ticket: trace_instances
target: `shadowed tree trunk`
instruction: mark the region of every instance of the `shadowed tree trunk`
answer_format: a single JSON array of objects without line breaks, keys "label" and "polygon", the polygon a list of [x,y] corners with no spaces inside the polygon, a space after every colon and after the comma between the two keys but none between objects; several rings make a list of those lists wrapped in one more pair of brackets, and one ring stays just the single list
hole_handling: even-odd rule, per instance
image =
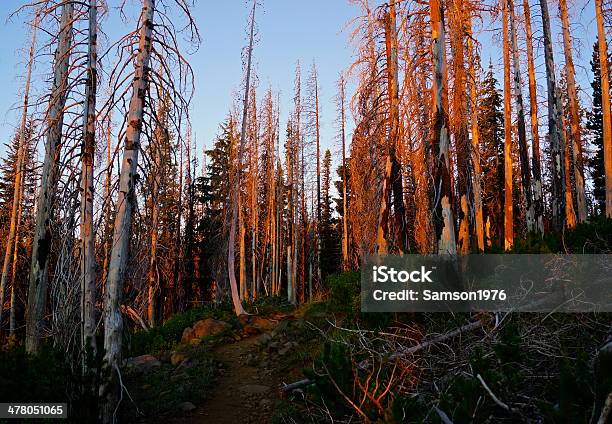
[{"label": "shadowed tree trunk", "polygon": [[452,190],[450,174],[449,145],[447,81],[445,42],[444,15],[442,5],[439,0],[429,0],[432,37],[433,80],[432,85],[434,117],[434,125],[432,139],[435,161],[435,175],[434,179],[435,189],[435,203],[434,220],[438,253],[453,255],[457,253],[456,249],[455,232],[453,214],[451,206],[452,202]]},{"label": "shadowed tree trunk", "polygon": [[566,205],[565,198],[565,173],[564,158],[565,144],[564,135],[562,129],[562,112],[561,100],[556,80],[551,36],[550,21],[547,0],[539,0],[542,14],[543,31],[545,55],[545,60],[548,95],[548,122],[552,161],[552,205],[553,227],[556,231],[561,231],[566,222],[565,209]]},{"label": "shadowed tree trunk", "polygon": [[532,198],[532,192],[531,175],[529,163],[529,158],[526,134],[525,115],[522,88],[523,83],[520,71],[520,61],[518,47],[515,10],[514,1],[508,0],[508,6],[510,13],[510,41],[513,58],[514,84],[515,97],[517,112],[517,128],[519,148],[519,154],[521,169],[521,179],[525,200],[527,228],[529,232],[535,231],[535,215]]},{"label": "shadowed tree trunk", "polygon": [[81,291],[82,347],[89,345],[94,351],[96,347],[95,333],[96,327],[96,276],[95,237],[93,228],[94,224],[94,167],[96,119],[97,65],[97,0],[89,0],[89,29],[87,71],[87,77],[85,91],[82,155],[81,184],[81,203],[80,207],[81,219],[80,227],[82,244],[81,253],[82,257],[81,262]]},{"label": "shadowed tree trunk", "polygon": [[155,0],[143,0],[140,21],[139,44],[132,84],[124,146],[123,158],[120,172],[117,211],[114,224],[113,240],[106,286],[106,295],[104,303],[104,338],[105,360],[111,369],[112,378],[101,386],[102,403],[101,417],[104,424],[114,422],[115,405],[119,387],[116,383],[115,372],[118,368],[121,357],[123,330],[123,323],[120,306],[122,301],[124,277],[128,259],[132,217],[135,204],[135,188],[138,176],[138,161],[145,103],[145,96],[149,82],[148,74],[152,48],[152,40]]},{"label": "shadowed tree trunk", "polygon": [[523,7],[525,18],[527,55],[529,83],[530,105],[530,113],[532,144],[532,161],[533,183],[533,202],[535,231],[543,235],[544,231],[543,216],[543,196],[540,153],[538,112],[537,93],[537,86],[535,77],[535,73],[531,19],[531,14],[528,0],[523,0]]},{"label": "shadowed tree trunk", "polygon": [[67,93],[67,83],[72,44],[72,35],[74,6],[73,2],[66,2],[62,7],[58,40],[58,44],[54,59],[54,77],[52,90],[48,108],[45,153],[38,196],[28,294],[28,301],[26,315],[26,352],[33,353],[38,351],[47,297],[48,285],[48,261],[52,243],[51,212],[57,187],[64,115],[64,110]]}]

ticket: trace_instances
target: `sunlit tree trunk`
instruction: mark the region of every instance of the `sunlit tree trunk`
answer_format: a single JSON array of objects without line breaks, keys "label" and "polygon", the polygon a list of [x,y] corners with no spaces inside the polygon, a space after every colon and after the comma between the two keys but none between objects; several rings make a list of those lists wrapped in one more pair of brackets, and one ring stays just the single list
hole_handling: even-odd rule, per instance
[{"label": "sunlit tree trunk", "polygon": [[97,0],[89,0],[89,29],[87,69],[87,77],[85,91],[83,134],[83,142],[81,156],[81,203],[80,207],[81,219],[80,229],[82,246],[81,251],[81,296],[82,346],[88,346],[95,350],[96,346],[95,332],[96,328],[96,261],[94,244],[95,238],[93,227],[94,223],[94,167],[96,124],[97,61]]},{"label": "sunlit tree trunk", "polygon": [[[240,315],[245,313],[238,290],[235,274],[235,241],[239,211],[241,207],[240,202],[241,173],[242,169],[244,145],[245,145],[246,129],[248,113],[248,103],[253,46],[255,18],[255,13],[257,4],[256,0],[254,0],[251,15],[249,45],[248,52],[243,110],[243,115],[240,139],[235,176],[235,181],[232,192],[232,200],[231,205],[232,211],[229,240],[228,255],[228,271],[233,304],[236,315]],[[243,267],[241,263],[240,272],[242,273]],[[243,243],[243,237],[241,237],[241,246]],[[243,256],[243,252],[241,252],[241,257]]]},{"label": "sunlit tree trunk", "polygon": [[338,83],[339,89],[340,118],[341,132],[342,166],[343,192],[342,243],[342,256],[343,260],[342,265],[343,270],[347,271],[349,267],[349,250],[348,227],[347,186],[348,184],[346,170],[347,163],[346,156],[346,144],[345,121],[345,111],[346,83],[342,74]]},{"label": "sunlit tree trunk", "polygon": [[45,154],[41,176],[37,205],[29,283],[28,300],[26,315],[26,351],[30,353],[38,352],[41,330],[46,305],[48,286],[48,262],[52,243],[51,212],[57,188],[65,104],[67,93],[67,84],[72,44],[72,36],[74,5],[71,1],[62,6],[57,49],[55,53],[54,74],[53,86],[48,107]]},{"label": "sunlit tree trunk", "polygon": [[[135,188],[138,176],[138,161],[145,103],[145,95],[147,91],[149,66],[151,56],[155,0],[143,0],[140,22],[138,53],[134,64],[135,68],[132,86],[132,93],[129,106],[122,164],[119,179],[119,187],[117,209],[114,226],[113,238],[104,305],[104,338],[105,360],[110,367],[113,377],[121,359],[122,349],[123,323],[120,306],[122,301],[124,277],[128,259],[132,217],[135,204]],[[114,377],[101,387],[101,393],[104,398],[101,413],[102,420],[105,424],[113,421],[117,392]]]},{"label": "sunlit tree trunk", "polygon": [[564,158],[565,144],[564,135],[562,129],[562,111],[561,100],[556,80],[552,44],[549,14],[547,0],[539,0],[542,14],[545,60],[548,95],[548,116],[549,132],[553,170],[552,171],[552,205],[553,227],[556,231],[561,231],[565,223],[565,173]]},{"label": "sunlit tree trunk", "polygon": [[559,0],[559,7],[562,24],[565,64],[568,95],[570,114],[570,120],[572,151],[572,156],[576,194],[576,210],[578,223],[586,221],[587,215],[583,165],[580,120],[580,114],[578,102],[578,96],[575,79],[575,71],[573,62],[572,51],[567,4],[567,0]]},{"label": "sunlit tree trunk", "polygon": [[434,183],[435,187],[436,199],[434,215],[437,245],[437,251],[441,254],[457,254],[454,223],[452,208],[452,190],[450,174],[449,145],[447,81],[445,42],[444,15],[442,5],[439,0],[430,0],[430,14],[432,35],[433,77],[432,85],[434,117],[433,140],[434,154],[436,158]]},{"label": "sunlit tree trunk", "polygon": [[[315,120],[316,142],[316,148],[317,178],[317,226],[316,237],[317,241],[316,264],[317,280],[320,285],[322,281],[321,266],[321,206],[321,180],[320,175],[321,171],[320,164],[320,145],[319,100],[319,95],[318,76],[316,67],[313,66],[315,97]],[[310,297],[312,294],[312,290],[310,290]],[[312,263],[310,265],[312,268]]]},{"label": "sunlit tree trunk", "polygon": [[525,18],[527,55],[529,83],[530,105],[531,137],[533,184],[533,202],[535,231],[541,234],[544,234],[543,211],[543,196],[540,153],[538,113],[537,88],[535,73],[533,46],[533,39],[531,21],[531,14],[528,0],[523,0],[523,7]]},{"label": "sunlit tree trunk", "polygon": [[[32,30],[32,35],[29,53],[22,107],[22,112],[19,130],[19,135],[15,173],[13,198],[10,216],[8,237],[6,241],[5,252],[0,283],[0,332],[2,328],[4,299],[6,286],[8,279],[11,256],[17,256],[21,203],[21,195],[23,191],[24,167],[26,151],[26,144],[30,142],[27,138],[27,126],[30,88],[33,64],[34,60],[34,51],[36,47],[36,37],[39,20],[39,16],[37,12],[33,21]],[[13,323],[9,325],[12,330],[9,330],[12,336],[14,330],[14,289],[16,282],[13,277],[11,288],[11,305],[9,321]],[[13,269],[17,266],[15,262]],[[15,251],[13,255],[13,247]]]},{"label": "sunlit tree trunk", "polygon": [[521,169],[521,180],[525,201],[527,228],[529,232],[535,231],[535,215],[532,197],[532,188],[526,132],[524,104],[522,92],[522,85],[523,83],[520,71],[520,61],[518,47],[515,10],[514,1],[508,0],[508,5],[510,21],[510,42],[513,59],[515,101],[517,110],[517,128],[519,148],[519,154]]},{"label": "sunlit tree trunk", "polygon": [[603,121],[603,140],[604,158],[605,180],[605,216],[612,219],[612,122],[610,106],[610,94],[608,56],[608,50],[602,5],[602,0],[595,0],[595,4],[598,33],[598,42],[601,78]]},{"label": "sunlit tree trunk", "polygon": [[452,63],[454,78],[453,101],[453,113],[451,121],[451,129],[454,135],[457,161],[457,192],[459,197],[458,201],[458,222],[457,249],[460,254],[467,254],[470,250],[470,212],[473,208],[469,194],[472,177],[470,158],[470,146],[468,138],[468,127],[467,102],[465,62],[465,11],[462,0],[453,0],[449,2],[450,33],[452,54]]},{"label": "sunlit tree trunk", "polygon": [[511,117],[512,113],[511,104],[510,61],[510,47],[508,29],[508,22],[509,18],[508,7],[508,0],[502,0],[502,17],[504,78],[504,178],[504,247],[507,251],[512,248],[514,235],[513,226],[513,192],[512,145],[512,124]]},{"label": "sunlit tree trunk", "polygon": [[467,43],[468,55],[467,57],[469,69],[470,83],[471,125],[472,138],[471,143],[471,158],[473,169],[472,191],[474,214],[475,233],[478,251],[484,251],[484,228],[483,215],[482,194],[480,146],[479,128],[478,121],[478,93],[477,76],[475,66],[477,54],[473,41],[473,37],[471,21],[471,16],[467,16],[466,21]]}]

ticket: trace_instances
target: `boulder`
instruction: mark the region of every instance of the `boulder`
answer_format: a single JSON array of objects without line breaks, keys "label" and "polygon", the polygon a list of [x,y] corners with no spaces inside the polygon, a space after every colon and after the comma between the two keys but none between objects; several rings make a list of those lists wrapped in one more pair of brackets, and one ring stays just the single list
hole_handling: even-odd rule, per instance
[{"label": "boulder", "polygon": [[191,327],[186,328],[183,332],[181,341],[184,343],[188,343],[194,340],[198,340],[204,337],[217,335],[231,329],[231,325],[223,321],[213,319],[212,317],[207,319],[198,321]]},{"label": "boulder", "polygon": [[154,356],[146,354],[137,357],[133,357],[126,360],[126,366],[129,368],[142,373],[147,373],[161,366],[161,362]]}]

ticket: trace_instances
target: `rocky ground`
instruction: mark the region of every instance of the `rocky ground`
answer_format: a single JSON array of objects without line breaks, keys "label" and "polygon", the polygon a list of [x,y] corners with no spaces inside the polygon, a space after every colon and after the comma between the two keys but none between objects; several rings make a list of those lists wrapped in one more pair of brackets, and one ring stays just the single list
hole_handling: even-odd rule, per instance
[{"label": "rocky ground", "polygon": [[126,360],[126,373],[130,392],[138,391],[138,395],[127,409],[132,410],[132,420],[145,423],[241,423],[250,424],[269,423],[272,418],[274,407],[281,397],[281,387],[300,377],[300,356],[304,340],[293,336],[298,333],[303,333],[304,320],[293,315],[277,314],[269,317],[247,316],[240,317],[237,329],[223,321],[210,318],[196,322],[193,326],[185,329],[181,342],[174,350],[153,355],[144,355]]}]

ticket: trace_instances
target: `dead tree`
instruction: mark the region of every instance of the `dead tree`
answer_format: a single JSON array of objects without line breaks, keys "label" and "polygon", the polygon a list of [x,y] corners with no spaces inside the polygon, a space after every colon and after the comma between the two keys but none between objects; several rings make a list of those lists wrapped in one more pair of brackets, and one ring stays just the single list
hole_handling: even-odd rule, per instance
[{"label": "dead tree", "polygon": [[564,165],[565,155],[565,143],[562,122],[562,109],[561,100],[558,87],[556,82],[548,5],[547,0],[539,0],[542,14],[543,33],[544,39],[545,61],[548,95],[548,121],[552,167],[552,205],[553,227],[556,231],[561,231],[565,224],[565,169]]},{"label": "dead tree", "polygon": [[513,224],[513,183],[512,152],[512,127],[511,114],[512,116],[511,101],[510,66],[510,52],[508,28],[509,13],[508,10],[508,0],[502,0],[503,5],[502,8],[503,53],[504,73],[504,247],[507,251],[512,248],[514,235]]},{"label": "dead tree", "polygon": [[514,73],[513,77],[515,96],[517,120],[517,128],[519,148],[519,154],[521,169],[521,179],[525,201],[527,228],[529,232],[535,231],[535,214],[532,197],[532,188],[526,132],[525,115],[522,88],[523,83],[520,71],[520,61],[518,47],[518,42],[514,1],[508,0],[508,5],[510,21],[510,42],[513,59],[513,67]]},{"label": "dead tree", "polygon": [[83,137],[81,157],[81,206],[80,210],[81,218],[80,230],[81,234],[81,295],[82,347],[88,346],[95,350],[96,346],[95,334],[96,328],[96,260],[94,244],[94,176],[94,167],[96,120],[97,66],[97,0],[89,0],[89,23],[88,40],[87,71],[83,117]]},{"label": "dead tree", "polygon": [[26,350],[31,353],[37,352],[40,344],[40,336],[46,304],[48,287],[48,269],[52,238],[51,219],[51,211],[54,199],[58,176],[59,160],[62,143],[62,131],[67,90],[68,77],[73,35],[72,33],[73,23],[74,3],[70,2],[63,3],[57,42],[57,47],[54,59],[54,76],[52,90],[48,107],[45,152],[38,197],[29,282],[28,299],[26,315]]},{"label": "dead tree", "polygon": [[437,245],[437,253],[456,255],[455,227],[452,208],[452,190],[450,172],[448,112],[448,80],[446,68],[444,11],[440,0],[429,0],[432,37],[433,82],[432,86],[434,115],[433,140],[433,145],[435,160],[434,217]]},{"label": "dead tree", "polygon": [[533,184],[533,203],[535,231],[540,234],[544,234],[543,212],[543,195],[540,152],[538,112],[537,91],[535,72],[533,46],[533,39],[531,21],[531,14],[528,0],[523,0],[523,7],[525,19],[527,56],[529,83],[530,105],[531,137]]},{"label": "dead tree", "polygon": [[250,86],[251,70],[254,37],[255,15],[257,0],[254,0],[250,20],[250,31],[249,44],[247,52],[247,63],[243,107],[242,126],[237,158],[237,169],[235,175],[235,182],[231,197],[231,222],[229,239],[228,258],[228,270],[232,299],[235,312],[238,316],[245,313],[244,308],[242,306],[235,275],[235,259],[236,229],[238,222],[239,209],[241,208],[240,199],[241,173],[242,167],[248,117],[248,102]]}]

